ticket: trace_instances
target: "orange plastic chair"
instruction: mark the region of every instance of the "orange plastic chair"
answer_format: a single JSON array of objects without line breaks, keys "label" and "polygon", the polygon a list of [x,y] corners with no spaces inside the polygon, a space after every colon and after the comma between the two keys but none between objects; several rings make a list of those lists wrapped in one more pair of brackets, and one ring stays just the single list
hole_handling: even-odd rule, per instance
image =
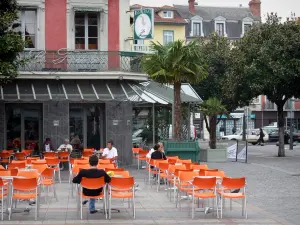
[{"label": "orange plastic chair", "polygon": [[31,161],[32,166],[34,164],[47,164],[46,160],[33,160],[35,161]]},{"label": "orange plastic chair", "polygon": [[24,153],[26,157],[30,156],[32,154],[33,150],[28,150],[30,149],[26,150],[28,149],[24,149],[23,148],[22,153]]},{"label": "orange plastic chair", "polygon": [[26,157],[25,153],[21,152],[17,153],[15,153],[15,156],[14,154],[16,160],[22,161],[26,159]]},{"label": "orange plastic chair", "polygon": [[213,210],[216,203],[217,209],[217,218],[218,216],[218,209],[216,191],[216,178],[203,178],[195,177],[193,181],[193,184],[192,191],[187,192],[192,195],[192,218],[194,218],[195,211],[194,206],[195,198],[200,199],[214,199],[213,203],[214,201]]},{"label": "orange plastic chair", "polygon": [[45,169],[49,168],[48,167],[47,164],[34,164],[30,167],[33,169],[36,169],[40,175]]},{"label": "orange plastic chair", "polygon": [[83,157],[87,157],[87,158],[93,155],[93,152],[91,151],[84,151],[83,153]]},{"label": "orange plastic chair", "polygon": [[0,163],[5,163],[6,164],[10,163],[11,159],[10,161],[11,154],[8,152],[4,152],[4,149],[1,153],[0,151]]},{"label": "orange plastic chair", "polygon": [[125,178],[130,177],[130,175],[129,171],[114,171],[114,177],[120,177]]},{"label": "orange plastic chair", "polygon": [[105,168],[105,169],[106,172],[111,171],[116,172],[120,171],[124,171],[124,168]]},{"label": "orange plastic chair", "polygon": [[103,159],[99,160],[98,164],[111,164],[111,160],[107,159]]},{"label": "orange plastic chair", "polygon": [[174,158],[169,158],[167,159],[169,164],[173,164],[177,163],[178,159],[174,159],[176,158],[172,159]]},{"label": "orange plastic chair", "polygon": [[[36,204],[35,209],[35,220],[37,220],[39,212],[39,198],[40,196],[38,188],[38,182],[36,178],[14,178],[12,182],[12,200],[15,200],[15,201],[20,200],[25,200],[29,201],[31,199],[35,199]],[[9,214],[9,220],[11,219],[12,211],[10,211]],[[11,209],[13,205],[13,201],[11,201],[10,203],[10,207]]]},{"label": "orange plastic chair", "polygon": [[12,176],[17,176],[18,172],[18,169],[16,168],[12,168],[14,169],[10,169],[11,175]]},{"label": "orange plastic chair", "polygon": [[1,170],[0,173],[0,177],[5,176],[11,176],[11,170]]},{"label": "orange plastic chair", "polygon": [[142,148],[132,148],[133,158],[137,160],[138,167],[138,171],[139,169],[140,164],[139,155],[140,151],[142,151]]},{"label": "orange plastic chair", "polygon": [[46,201],[48,201],[49,188],[52,186],[53,190],[54,197],[57,201],[58,200],[56,192],[55,183],[55,178],[54,180],[55,174],[54,176],[55,170],[52,168],[46,168],[41,174],[42,179],[41,181],[41,185],[45,187],[47,187],[46,196]]},{"label": "orange plastic chair", "polygon": [[72,179],[78,174],[81,169],[89,169],[90,167],[90,165],[88,164],[83,164],[81,165],[74,165],[71,170],[70,172],[69,181],[70,185],[71,183],[71,191],[72,197],[74,196],[73,191],[74,187],[73,189],[73,184]]},{"label": "orange plastic chair", "polygon": [[180,158],[177,156],[167,156],[168,161],[170,159],[178,160]]},{"label": "orange plastic chair", "polygon": [[[245,215],[246,220],[247,218],[247,214],[246,191],[246,179],[245,177],[239,178],[234,178],[224,177],[222,181],[221,191],[218,191],[218,193],[220,197],[220,201],[221,207],[220,206],[221,212],[221,218],[222,220],[223,208],[223,199],[230,199],[230,208],[232,208],[232,199],[241,199],[243,200],[242,209],[242,215],[246,214]],[[224,188],[229,189],[243,189],[243,191],[239,193],[226,193],[224,192]]]},{"label": "orange plastic chair", "polygon": [[61,177],[59,165],[60,161],[59,161],[58,157],[50,157],[48,158],[49,157],[45,158],[46,161],[48,166],[55,169],[53,170],[55,171],[54,173],[55,175],[55,172],[59,172],[58,173],[59,182],[61,183]]},{"label": "orange plastic chair", "polygon": [[36,161],[41,159],[38,157],[28,157],[26,158],[27,164],[32,164],[32,161]]},{"label": "orange plastic chair", "polygon": [[203,164],[199,165],[191,165],[191,169],[196,170],[200,170],[198,171],[203,170],[208,170],[208,166],[206,164]]},{"label": "orange plastic chair", "polygon": [[[111,199],[113,198],[118,199],[128,199],[128,203],[130,207],[130,199],[132,199],[133,216],[135,220],[135,184],[134,179],[133,177],[121,178],[112,177],[111,181],[109,185],[109,219],[111,219],[111,209],[112,203]],[[118,191],[113,191],[114,188],[118,189]],[[125,191],[120,191],[123,190]]]},{"label": "orange plastic chair", "polygon": [[223,171],[207,171],[206,169],[205,174],[205,176],[213,176],[222,178],[225,177],[225,172]]},{"label": "orange plastic chair", "polygon": [[58,156],[59,160],[61,163],[68,162],[69,162],[69,153],[67,152],[58,152]]},{"label": "orange plastic chair", "polygon": [[148,169],[147,167],[148,173],[148,181],[152,188],[151,176],[157,175],[158,173],[157,167],[156,169],[155,167],[156,165],[154,164],[160,161],[164,161],[165,160],[161,159],[156,160],[150,159],[148,163]]},{"label": "orange plastic chair", "polygon": [[24,177],[29,179],[33,178],[38,179],[40,175],[39,174],[37,170],[19,170],[17,176]]},{"label": "orange plastic chair", "polygon": [[4,150],[1,152],[6,153],[10,153],[8,154],[13,155],[14,151],[15,150]]},{"label": "orange plastic chair", "polygon": [[0,166],[0,170],[5,170],[5,169],[1,164]]},{"label": "orange plastic chair", "polygon": [[178,161],[176,162],[181,163],[192,163],[192,160],[190,159],[185,160],[187,159],[178,159]]},{"label": "orange plastic chair", "polygon": [[186,169],[185,165],[177,165],[169,164],[168,172],[168,176],[167,181],[168,179],[169,189],[168,187],[169,192],[167,192],[167,196],[169,194],[170,199],[169,199],[171,202],[171,191],[172,191],[171,186],[173,183],[173,189],[174,203],[175,201],[176,195],[176,191],[175,187],[176,187],[175,185],[177,181],[177,177],[175,177],[175,171],[178,170],[186,170]]},{"label": "orange plastic chair", "polygon": [[[192,182],[194,179],[194,178],[198,176],[198,172],[188,170],[186,171],[180,171],[179,169],[178,174],[178,183],[176,183],[177,189],[176,207],[177,209],[178,202],[181,210],[181,193],[184,192],[188,193],[192,191],[193,191]],[[196,189],[199,190],[201,189]]]},{"label": "orange plastic chair", "polygon": [[147,161],[147,157],[146,157],[149,152],[148,150],[140,150],[139,154],[138,159],[140,163],[139,162],[139,166],[142,165],[142,162],[146,162]]},{"label": "orange plastic chair", "polygon": [[102,170],[110,169],[114,169],[115,167],[115,165],[113,164],[98,164],[97,167],[99,169],[104,169]]},{"label": "orange plastic chair", "polygon": [[18,169],[26,168],[26,161],[10,161],[12,162],[8,165],[8,169],[9,169],[20,168]]},{"label": "orange plastic chair", "polygon": [[85,165],[89,164],[89,160],[85,159],[80,159],[78,160],[74,160],[74,165]]},{"label": "orange plastic chair", "polygon": [[158,161],[158,163],[155,163],[157,168],[159,169],[158,176],[157,188],[157,192],[158,192],[160,187],[160,182],[162,178],[165,182],[166,184],[168,177],[168,172],[167,172],[169,168],[169,164],[168,161]]},{"label": "orange plastic chair", "polygon": [[56,157],[56,153],[54,152],[44,152],[43,154],[44,158],[55,157]]},{"label": "orange plastic chair", "polygon": [[[105,177],[95,178],[87,178],[83,177],[80,184],[81,188],[81,191],[78,193],[80,198],[80,216],[82,220],[83,218],[83,203],[82,205],[83,199],[96,199],[103,198],[104,208],[104,210],[106,218],[107,220],[107,207],[106,202],[107,204],[106,191],[106,184],[104,178]],[[83,194],[83,188],[87,189],[92,190],[103,188],[102,192],[99,195],[95,196],[87,196]]]},{"label": "orange plastic chair", "polygon": [[[1,191],[0,195],[1,205],[1,220],[3,220],[4,214],[4,201],[5,199],[3,198],[8,196],[7,185],[2,179],[1,177],[0,179],[0,185]],[[0,176],[4,176],[2,175],[0,175]],[[2,170],[1,172],[3,172]]]}]

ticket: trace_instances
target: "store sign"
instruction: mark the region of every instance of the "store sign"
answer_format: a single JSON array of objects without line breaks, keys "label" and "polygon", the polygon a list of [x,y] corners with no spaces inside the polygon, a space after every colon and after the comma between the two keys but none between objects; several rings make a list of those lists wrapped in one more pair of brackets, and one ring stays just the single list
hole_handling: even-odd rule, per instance
[{"label": "store sign", "polygon": [[143,8],[141,9],[135,9],[134,12],[134,39],[136,40],[153,39],[154,35],[154,10],[150,8]]},{"label": "store sign", "polygon": [[227,158],[230,159],[236,159],[237,149],[237,144],[236,144],[229,146],[227,149]]}]

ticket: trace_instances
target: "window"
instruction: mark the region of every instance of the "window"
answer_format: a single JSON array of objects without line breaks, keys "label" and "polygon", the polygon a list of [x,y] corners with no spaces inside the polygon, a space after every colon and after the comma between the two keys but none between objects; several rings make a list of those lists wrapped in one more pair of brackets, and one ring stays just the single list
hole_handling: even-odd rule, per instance
[{"label": "window", "polygon": [[197,22],[196,23],[192,23],[193,25],[193,36],[201,36],[201,23]]},{"label": "window", "polygon": [[293,104],[292,106],[293,103],[293,100],[292,99],[288,99],[285,104],[285,109],[290,109],[288,110],[292,109]]},{"label": "window", "polygon": [[163,42],[165,46],[167,44],[174,41],[174,31],[163,31]]},{"label": "window", "polygon": [[21,32],[22,36],[26,43],[25,44],[25,48],[27,48],[31,49],[36,48],[36,34],[37,28],[36,30],[37,23],[37,19],[36,10],[32,9],[24,9],[19,12],[19,22],[18,20],[19,27],[16,29]]},{"label": "window", "polygon": [[98,49],[98,41],[99,43],[98,34],[98,14],[96,13],[88,13],[76,12],[75,15],[75,49],[89,50],[93,50]]},{"label": "window", "polygon": [[275,104],[266,98],[265,110],[266,109],[275,109]]},{"label": "window", "polygon": [[163,13],[163,17],[166,18],[173,18],[173,12],[171,11],[164,11]]},{"label": "window", "polygon": [[144,40],[138,39],[140,40],[134,40],[134,44],[137,45],[144,45]]},{"label": "window", "polygon": [[244,33],[246,33],[251,29],[252,25],[253,24],[244,24]]},{"label": "window", "polygon": [[224,33],[224,28],[225,24],[223,23],[216,23],[216,33],[220,36],[224,36],[225,32]]}]

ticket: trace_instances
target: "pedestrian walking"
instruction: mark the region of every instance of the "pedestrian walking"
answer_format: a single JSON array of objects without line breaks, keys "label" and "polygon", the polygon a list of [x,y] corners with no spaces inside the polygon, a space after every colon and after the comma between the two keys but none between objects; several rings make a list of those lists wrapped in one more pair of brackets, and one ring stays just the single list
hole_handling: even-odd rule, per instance
[{"label": "pedestrian walking", "polygon": [[260,129],[259,138],[257,144],[263,146],[264,146],[264,139],[265,135],[261,127]]},{"label": "pedestrian walking", "polygon": [[232,134],[235,134],[236,132],[236,127],[234,125],[232,129]]}]

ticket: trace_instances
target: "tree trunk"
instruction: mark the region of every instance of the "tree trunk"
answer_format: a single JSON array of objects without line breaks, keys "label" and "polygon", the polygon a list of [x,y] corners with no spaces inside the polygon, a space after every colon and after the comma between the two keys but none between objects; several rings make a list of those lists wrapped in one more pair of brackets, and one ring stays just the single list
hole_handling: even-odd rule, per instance
[{"label": "tree trunk", "polygon": [[182,140],[181,129],[182,120],[181,103],[181,94],[180,96],[181,90],[181,83],[174,83],[174,120],[173,124],[174,124],[173,136],[173,140],[179,141]]},{"label": "tree trunk", "polygon": [[284,116],[283,105],[277,105],[278,122],[279,134],[279,144],[278,153],[278,157],[285,157],[284,139]]},{"label": "tree trunk", "polygon": [[209,143],[210,149],[216,149],[216,134],[217,120],[217,116],[215,115],[216,116],[211,116],[210,119],[210,132],[209,130],[210,138]]}]

